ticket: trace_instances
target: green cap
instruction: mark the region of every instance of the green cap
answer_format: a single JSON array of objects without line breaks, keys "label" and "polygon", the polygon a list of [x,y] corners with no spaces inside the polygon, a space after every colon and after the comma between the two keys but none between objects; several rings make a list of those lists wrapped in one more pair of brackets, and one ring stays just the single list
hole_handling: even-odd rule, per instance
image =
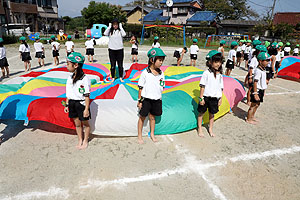
[{"label": "green cap", "polygon": [[289,46],[290,44],[290,42],[288,42],[285,44]]},{"label": "green cap", "polygon": [[195,43],[198,43],[198,39],[194,38],[196,39],[193,39],[194,44]]},{"label": "green cap", "polygon": [[226,44],[226,41],[225,40],[221,40],[220,43],[221,44]]},{"label": "green cap", "polygon": [[272,43],[271,47],[274,48],[276,48],[277,50],[278,46],[279,48],[278,43],[274,42],[275,43]]},{"label": "green cap", "polygon": [[87,38],[91,38],[91,35],[87,35]]},{"label": "green cap", "polygon": [[[299,44],[297,44],[296,47],[299,47]],[[0,39],[0,41],[1,41],[1,40]],[[2,39],[2,41],[3,41],[3,40]]]},{"label": "green cap", "polygon": [[270,46],[271,43],[269,41],[265,41],[265,45],[266,47]]},{"label": "green cap", "polygon": [[247,40],[247,43],[252,43],[252,41],[251,40]]},{"label": "green cap", "polygon": [[19,40],[24,41],[27,39],[23,36],[19,38]]},{"label": "green cap", "polygon": [[154,39],[157,40],[160,38],[157,36],[155,36]]},{"label": "green cap", "polygon": [[40,38],[41,37],[37,36],[36,35],[35,40],[39,40]]},{"label": "green cap", "polygon": [[54,39],[57,38],[53,35],[52,34],[50,38],[52,39]]},{"label": "green cap", "polygon": [[257,57],[258,60],[266,60],[270,59],[270,55],[266,52],[261,52]]},{"label": "green cap", "polygon": [[254,40],[253,43],[254,46],[259,45],[261,45],[261,41],[259,40]]},{"label": "green cap", "polygon": [[72,39],[72,37],[73,36],[69,35],[68,34],[67,39]]},{"label": "green cap", "polygon": [[0,43],[2,43],[4,41],[3,38],[0,38]]},{"label": "green cap", "polygon": [[280,47],[282,47],[284,45],[283,42],[279,42],[278,45]]},{"label": "green cap", "polygon": [[206,60],[208,60],[213,59],[211,58],[217,54],[223,55],[221,54],[222,53],[216,50],[211,50],[206,56]]},{"label": "green cap", "polygon": [[267,52],[267,50],[266,46],[262,45],[258,45],[255,47],[258,51],[263,52]]},{"label": "green cap", "polygon": [[67,61],[69,61],[73,63],[82,63],[80,64],[84,63],[85,60],[84,55],[83,57],[80,53],[76,52],[71,53],[67,58]]},{"label": "green cap", "polygon": [[149,50],[147,54],[148,58],[151,58],[159,56],[164,57],[167,55],[161,50],[163,49],[157,48],[153,48]]},{"label": "green cap", "polygon": [[234,40],[231,44],[231,46],[237,46],[239,44],[235,41]]}]

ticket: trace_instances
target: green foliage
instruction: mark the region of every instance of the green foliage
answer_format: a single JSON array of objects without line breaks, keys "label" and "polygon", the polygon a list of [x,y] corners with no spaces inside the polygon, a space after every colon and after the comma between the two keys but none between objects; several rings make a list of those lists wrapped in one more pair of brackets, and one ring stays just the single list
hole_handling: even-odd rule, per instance
[{"label": "green foliage", "polygon": [[84,19],[85,18],[88,28],[92,27],[93,24],[109,24],[114,18],[118,18],[120,22],[126,23],[127,19],[127,13],[121,10],[121,6],[113,5],[109,3],[90,1],[90,2],[87,8],[85,6],[81,12],[81,13]]},{"label": "green foliage", "polygon": [[10,44],[17,43],[19,41],[19,37],[18,37],[14,35],[3,35],[2,37],[4,41],[3,44]]},{"label": "green foliage", "polygon": [[[144,0],[144,6],[150,6],[156,8],[160,8],[160,1],[162,0]],[[142,3],[143,0],[135,0],[131,2],[126,4],[126,6],[135,6],[140,5],[141,7]]]},{"label": "green foliage", "polygon": [[66,17],[70,18],[69,20],[64,23],[66,23],[65,26],[65,33],[74,32],[76,30],[81,31],[85,31],[86,27],[87,29],[87,24],[85,19],[83,17],[79,17],[71,18],[67,16],[63,17],[64,18],[68,18]]}]

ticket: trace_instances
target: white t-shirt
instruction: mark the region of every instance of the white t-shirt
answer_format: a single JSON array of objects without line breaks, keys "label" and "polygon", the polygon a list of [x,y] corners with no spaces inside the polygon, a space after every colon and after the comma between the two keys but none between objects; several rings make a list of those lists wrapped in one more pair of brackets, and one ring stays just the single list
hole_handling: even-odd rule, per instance
[{"label": "white t-shirt", "polygon": [[104,33],[104,35],[109,36],[109,39],[108,48],[112,50],[118,50],[123,49],[123,37],[127,36],[126,35],[126,33],[122,27],[120,27],[120,30],[114,30],[112,36],[110,33],[111,28],[107,28]]},{"label": "white t-shirt", "polygon": [[0,47],[0,59],[2,59],[6,57],[6,48],[4,47]]},{"label": "white t-shirt", "polygon": [[199,47],[196,45],[191,45],[190,48],[190,53],[193,54],[197,54],[199,50]]},{"label": "white t-shirt", "polygon": [[251,69],[255,70],[259,63],[256,57],[254,56],[251,60],[250,65],[249,63],[249,68],[253,68]]},{"label": "white t-shirt", "polygon": [[178,51],[181,55],[183,51],[183,48],[180,48],[175,50],[176,51]]},{"label": "white t-shirt", "polygon": [[[74,45],[73,41],[67,41],[65,44],[66,48],[67,46],[67,51],[70,52],[71,52],[72,46],[74,46]],[[74,49],[73,50],[74,52]]]},{"label": "white t-shirt", "polygon": [[233,57],[236,57],[236,51],[233,49],[231,49],[228,54],[228,59],[232,61],[233,61]]},{"label": "white t-shirt", "polygon": [[254,71],[254,80],[257,80],[257,89],[259,90],[263,90],[267,89],[266,76],[266,71],[261,69],[259,68],[261,67],[257,67]]},{"label": "white t-shirt", "polygon": [[19,48],[19,52],[23,52],[21,53],[26,52],[30,52],[30,48],[29,44],[27,48],[24,44],[21,44]]},{"label": "white t-shirt", "polygon": [[132,45],[132,49],[138,49],[138,44],[137,46],[135,39],[134,42]]},{"label": "white t-shirt", "polygon": [[223,78],[222,74],[217,74],[215,79],[214,74],[210,69],[209,69],[204,72],[200,81],[200,85],[206,86],[205,87],[203,96],[210,97],[214,97],[221,98],[222,96],[222,91],[224,87]]},{"label": "white t-shirt", "polygon": [[286,47],[285,46],[284,51],[290,53],[291,49],[290,47]]},{"label": "white t-shirt", "polygon": [[43,48],[44,48],[43,44],[40,42],[35,42],[34,45],[35,51],[38,52],[43,52]]},{"label": "white t-shirt", "polygon": [[60,43],[59,43],[55,41],[51,43],[52,49],[52,50],[56,50],[54,48],[55,45],[57,51],[58,50],[59,50]]},{"label": "white t-shirt", "polygon": [[[70,100],[85,100],[85,95],[86,95],[90,94],[91,82],[87,76],[85,75],[74,84],[73,85],[73,80],[72,78],[73,74],[72,74],[68,77],[66,85],[66,97]],[[81,104],[84,105],[85,105],[85,101],[82,101]]]},{"label": "white t-shirt", "polygon": [[245,51],[246,47],[246,45],[244,43],[241,48],[242,48],[242,51]]},{"label": "white t-shirt", "polygon": [[284,51],[281,51],[280,54],[281,58],[284,58]]},{"label": "white t-shirt", "polygon": [[281,55],[282,57],[281,51],[278,51],[277,55],[276,56],[276,61],[281,61]]},{"label": "white t-shirt", "polygon": [[251,46],[246,46],[245,50],[245,54],[249,54],[253,51],[252,50]]},{"label": "white t-shirt", "polygon": [[218,52],[223,52],[220,50],[224,48],[222,47],[218,47],[218,51],[217,49]]},{"label": "white t-shirt", "polygon": [[89,49],[94,49],[94,41],[92,40],[87,40],[85,43],[86,48]]},{"label": "white t-shirt", "polygon": [[160,43],[158,42],[157,41],[155,45],[153,42],[152,47],[153,48],[160,48]]},{"label": "white t-shirt", "polygon": [[295,48],[293,51],[293,53],[297,53],[298,55],[299,51],[299,48]]},{"label": "white t-shirt", "polygon": [[141,96],[145,98],[156,100],[161,99],[162,97],[162,93],[165,86],[165,79],[164,74],[161,70],[161,73],[157,75],[155,75],[151,72],[150,67],[147,67],[142,73],[138,82],[138,86],[141,87],[142,87],[142,91]]},{"label": "white t-shirt", "polygon": [[243,51],[242,50],[242,46],[238,46],[236,51],[239,52]]}]

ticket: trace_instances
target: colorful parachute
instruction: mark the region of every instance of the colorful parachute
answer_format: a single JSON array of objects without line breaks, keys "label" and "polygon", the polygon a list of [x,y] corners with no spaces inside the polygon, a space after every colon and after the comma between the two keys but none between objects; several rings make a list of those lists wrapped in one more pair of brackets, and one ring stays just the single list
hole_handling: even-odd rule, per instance
[{"label": "colorful parachute", "polygon": [[289,56],[284,58],[281,64],[281,66],[278,71],[278,75],[283,78],[300,82],[300,57],[293,56]]},{"label": "colorful parachute", "polygon": [[[0,86],[0,119],[8,119],[23,120],[27,121],[36,120],[49,122],[66,128],[75,129],[73,121],[68,118],[68,114],[64,113],[61,102],[65,99],[65,88],[66,80],[69,74],[65,66],[53,69],[34,72],[9,80]],[[117,80],[113,83],[105,81],[110,74],[110,64],[84,64],[83,69],[91,81],[91,108],[92,118],[90,122],[94,134],[116,136],[133,136],[137,135],[137,128],[138,112],[137,108],[138,88],[137,84],[141,73],[148,65],[142,64],[134,64],[126,72],[124,84]],[[164,66],[160,69],[164,71],[166,79],[166,87],[163,93],[163,115],[156,118],[156,129],[155,134],[173,134],[193,129],[197,127],[197,109],[199,93],[199,84],[203,71],[193,67]],[[224,81],[223,102],[215,118],[219,118],[225,114],[234,106],[243,99],[245,92],[244,88],[237,80],[230,77],[224,76]],[[145,122],[144,134],[147,134],[149,130],[148,126]],[[204,123],[208,123],[208,112],[204,117]]]}]

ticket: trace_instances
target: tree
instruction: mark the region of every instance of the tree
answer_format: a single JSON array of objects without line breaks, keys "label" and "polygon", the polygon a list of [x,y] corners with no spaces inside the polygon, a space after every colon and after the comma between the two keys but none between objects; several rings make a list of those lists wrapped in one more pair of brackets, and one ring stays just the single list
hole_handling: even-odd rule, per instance
[{"label": "tree", "polygon": [[[162,0],[144,0],[144,5],[147,6],[156,8],[160,8],[160,1]],[[135,6],[140,5],[141,7],[142,3],[143,0],[135,0],[131,2],[126,4],[126,6]]]},{"label": "tree", "polygon": [[108,3],[91,1],[90,2],[87,8],[86,7],[82,9],[81,13],[84,19],[85,17],[86,21],[88,27],[92,27],[93,24],[109,24],[113,19],[117,18],[120,22],[124,22],[124,24],[127,20],[127,16],[126,12],[122,11],[121,6],[113,5]]},{"label": "tree", "polygon": [[228,19],[235,20],[243,18],[259,17],[257,13],[251,9],[249,5],[247,5],[247,0],[204,0],[204,5],[206,10],[212,11],[218,13],[220,19]]}]

